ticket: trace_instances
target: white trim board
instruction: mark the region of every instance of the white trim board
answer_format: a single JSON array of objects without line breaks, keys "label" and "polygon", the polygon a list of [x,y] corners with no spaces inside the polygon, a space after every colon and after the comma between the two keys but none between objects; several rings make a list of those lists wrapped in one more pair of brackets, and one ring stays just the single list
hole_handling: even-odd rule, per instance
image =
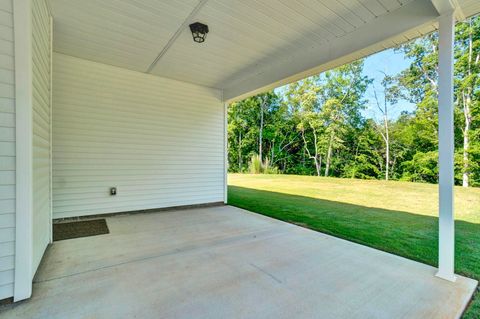
[{"label": "white trim board", "polygon": [[33,200],[32,193],[32,70],[32,58],[31,4],[30,0],[13,0],[14,18],[15,80],[16,135],[16,211],[15,250],[14,301],[30,298],[32,291],[32,204]]},{"label": "white trim board", "polygon": [[[49,191],[50,199],[49,197],[50,207],[50,235],[49,233],[50,239],[50,243],[53,243],[53,182],[53,147],[52,132],[53,124],[52,126],[53,120],[53,83],[53,27],[54,21],[52,16],[50,16],[50,115],[49,113],[50,119],[50,125],[49,154],[50,159],[49,163],[50,167],[49,186]],[[49,4],[49,1],[46,1],[47,5]],[[51,10],[49,7],[49,11],[51,15]]]}]

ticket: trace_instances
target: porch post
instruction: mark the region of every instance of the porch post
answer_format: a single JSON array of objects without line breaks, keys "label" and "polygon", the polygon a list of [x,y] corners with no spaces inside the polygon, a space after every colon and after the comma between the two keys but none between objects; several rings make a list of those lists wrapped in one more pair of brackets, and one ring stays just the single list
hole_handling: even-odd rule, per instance
[{"label": "porch post", "polygon": [[453,91],[453,54],[454,32],[455,21],[453,11],[443,14],[439,19],[439,71],[438,88],[439,92],[438,101],[438,115],[439,121],[438,125],[439,147],[439,262],[439,266],[437,276],[450,281],[455,281],[454,268],[454,243],[455,239],[454,228],[454,212],[453,197],[454,175],[454,126],[453,118],[454,114]]}]

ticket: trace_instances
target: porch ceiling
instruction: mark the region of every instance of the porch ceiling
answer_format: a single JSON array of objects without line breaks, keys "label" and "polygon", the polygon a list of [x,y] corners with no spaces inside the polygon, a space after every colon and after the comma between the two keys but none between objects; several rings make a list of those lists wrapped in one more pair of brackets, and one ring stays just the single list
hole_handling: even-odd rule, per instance
[{"label": "porch ceiling", "polygon": [[[264,0],[190,0],[174,1],[142,0],[50,0],[54,23],[54,50],[68,55],[205,86],[223,89],[226,100],[242,97],[305,77],[409,40],[434,30],[439,12],[449,0]],[[197,44],[192,41],[188,23],[199,21],[209,25],[210,31],[204,44]],[[480,12],[480,2],[476,0],[458,0],[457,7],[464,17]]]}]

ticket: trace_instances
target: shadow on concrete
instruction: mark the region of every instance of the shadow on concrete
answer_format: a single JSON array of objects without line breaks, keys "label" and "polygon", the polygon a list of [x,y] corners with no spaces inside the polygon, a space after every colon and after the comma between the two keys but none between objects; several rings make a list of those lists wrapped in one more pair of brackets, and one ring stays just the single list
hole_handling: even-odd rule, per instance
[{"label": "shadow on concrete", "polygon": [[[408,212],[369,207],[327,200],[288,194],[234,186],[229,186],[228,204],[325,233],[431,265],[437,267],[438,251],[438,217],[413,214]],[[456,220],[456,272],[471,278],[480,279],[480,224]]]}]

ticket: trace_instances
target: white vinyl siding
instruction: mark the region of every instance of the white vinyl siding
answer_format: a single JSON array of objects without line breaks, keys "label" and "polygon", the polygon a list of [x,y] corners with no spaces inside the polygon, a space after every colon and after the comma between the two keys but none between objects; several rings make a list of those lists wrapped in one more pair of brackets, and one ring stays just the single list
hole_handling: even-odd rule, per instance
[{"label": "white vinyl siding", "polygon": [[0,0],[0,300],[13,296],[14,266],[15,214],[15,102],[14,73],[14,45],[13,22],[13,0]]},{"label": "white vinyl siding", "polygon": [[45,0],[32,1],[32,82],[33,146],[33,233],[33,253],[32,266],[33,276],[40,262],[44,252],[50,240],[51,207],[50,202],[50,107],[50,89],[51,56],[50,16],[46,5]]},{"label": "white vinyl siding", "polygon": [[[54,53],[53,66],[53,158],[53,208],[54,218],[58,218],[216,202],[224,202],[224,118],[221,91],[145,74]],[[119,193],[115,196],[109,196],[109,187],[117,187]]]}]

